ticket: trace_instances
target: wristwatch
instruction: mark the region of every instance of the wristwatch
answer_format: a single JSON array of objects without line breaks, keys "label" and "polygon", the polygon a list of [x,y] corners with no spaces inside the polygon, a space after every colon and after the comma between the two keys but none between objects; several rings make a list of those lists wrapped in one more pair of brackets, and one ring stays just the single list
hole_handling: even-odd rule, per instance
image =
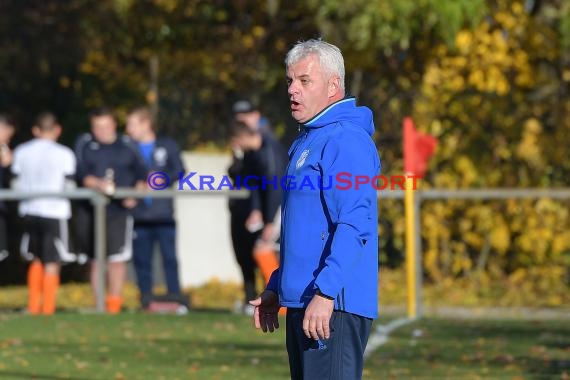
[{"label": "wristwatch", "polygon": [[322,293],[320,290],[320,289],[317,288],[316,292],[316,296],[317,295],[321,297],[325,298],[329,300],[334,300],[335,298]]}]

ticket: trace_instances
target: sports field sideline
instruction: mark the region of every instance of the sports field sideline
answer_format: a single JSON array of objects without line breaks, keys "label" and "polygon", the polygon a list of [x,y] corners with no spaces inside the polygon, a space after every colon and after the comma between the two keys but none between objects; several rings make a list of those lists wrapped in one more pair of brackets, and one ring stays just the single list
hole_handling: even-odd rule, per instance
[{"label": "sports field sideline", "polygon": [[[119,379],[288,379],[288,372],[283,330],[266,336],[252,329],[250,318],[219,311],[194,311],[187,315],[180,316],[125,313],[117,316],[89,314],[61,313],[51,317],[35,317],[13,313],[0,314],[0,379],[76,380]],[[395,329],[388,337],[386,344],[379,346],[366,360],[364,379],[570,379],[570,319],[544,321],[524,320],[488,320],[426,318]],[[390,318],[381,318],[376,325],[389,323]]]}]

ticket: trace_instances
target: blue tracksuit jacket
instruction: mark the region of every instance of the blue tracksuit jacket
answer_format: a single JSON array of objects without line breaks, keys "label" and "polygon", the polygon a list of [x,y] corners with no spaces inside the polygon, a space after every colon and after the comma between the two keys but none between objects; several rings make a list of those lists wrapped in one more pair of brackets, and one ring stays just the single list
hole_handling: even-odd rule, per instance
[{"label": "blue tracksuit jacket", "polygon": [[289,151],[289,162],[286,172],[287,179],[282,204],[281,258],[280,268],[273,273],[267,288],[277,292],[282,306],[299,308],[306,307],[318,288],[323,294],[335,297],[335,309],[371,318],[378,317],[378,248],[377,193],[371,184],[361,185],[356,189],[355,176],[366,176],[371,179],[380,173],[380,160],[372,136],[374,129],[371,110],[365,107],[357,107],[355,98],[345,98],[329,106],[303,125],[304,131],[294,142]]}]

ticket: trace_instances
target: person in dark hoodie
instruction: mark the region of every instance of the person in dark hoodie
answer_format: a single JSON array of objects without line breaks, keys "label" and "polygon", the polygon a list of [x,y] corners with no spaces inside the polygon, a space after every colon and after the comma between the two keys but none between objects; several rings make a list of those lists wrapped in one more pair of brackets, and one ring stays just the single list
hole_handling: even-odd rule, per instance
[{"label": "person in dark hoodie", "polygon": [[[292,379],[361,379],[363,370],[363,357],[373,320],[378,314],[378,275],[377,194],[373,186],[328,186],[329,178],[335,179],[340,174],[367,176],[371,179],[380,173],[380,161],[376,147],[371,137],[375,130],[370,108],[357,106],[354,98],[345,96],[344,77],[344,62],[340,49],[321,40],[309,40],[295,45],[288,53],[285,60],[290,104],[292,115],[302,131],[289,150],[289,164],[285,173],[290,180],[284,192],[282,206],[281,252],[280,266],[273,274],[264,292],[250,303],[255,306],[254,321],[256,328],[272,332],[279,327],[278,312],[281,306],[287,307],[286,328],[286,342]],[[299,186],[310,182],[317,185]]]},{"label": "person in dark hoodie", "polygon": [[[253,181],[248,181],[247,185],[251,190],[251,195],[249,199],[251,211],[250,215],[246,221],[233,226],[232,238],[234,246],[242,244],[238,241],[241,236],[246,236],[248,232],[254,234],[256,241],[245,249],[236,249],[236,258],[241,267],[245,283],[248,279],[254,282],[254,266],[252,260],[257,264],[266,283],[268,282],[272,273],[278,266],[276,254],[276,245],[280,232],[280,208],[282,196],[282,189],[279,182],[284,173],[287,158],[285,149],[273,135],[252,128],[244,122],[235,120],[231,129],[231,145],[252,156],[242,173],[244,179],[252,176]],[[252,299],[257,294],[252,294]],[[235,182],[237,176],[233,176]]]},{"label": "person in dark hoodie", "polygon": [[[256,264],[260,268],[266,282],[269,276],[265,276],[267,268],[273,266],[269,274],[270,275],[276,265],[275,255],[268,243],[260,245],[261,227],[265,226],[265,236],[270,235],[266,232],[273,228],[273,223],[265,224],[263,218],[268,216],[261,213],[260,191],[252,191],[249,197],[245,199],[230,198],[228,203],[230,214],[230,230],[234,254],[242,274],[243,282],[244,302],[238,301],[233,311],[253,316],[254,307],[247,302],[257,295],[255,275]],[[274,147],[280,145],[274,136],[269,121],[260,111],[258,104],[242,98],[233,104],[233,117],[230,134],[238,131],[233,127],[239,125],[248,127],[252,133],[247,135],[246,130],[241,130],[239,140],[266,141],[265,146]],[[250,175],[258,175],[260,164],[268,159],[267,155],[259,156],[256,151],[260,148],[252,149],[248,147],[243,149],[234,137],[230,143],[232,150],[232,160],[228,170],[228,174],[234,184],[239,185],[239,178],[243,179]],[[280,159],[283,167],[286,161],[285,150],[281,148],[284,158]],[[281,198],[279,193],[279,198],[269,197],[273,200],[277,199],[276,211],[279,206]],[[271,168],[263,163],[260,167]],[[270,195],[276,195],[278,191],[273,191]],[[256,182],[252,179],[247,182]],[[267,141],[271,142],[268,146]]]},{"label": "person in dark hoodie", "polygon": [[[177,296],[181,294],[176,247],[176,226],[174,215],[173,201],[169,198],[150,198],[140,199],[139,204],[133,210],[134,221],[133,261],[143,308],[147,308],[151,302],[153,284],[152,269],[154,246],[157,241],[160,248],[168,295]],[[146,164],[148,172],[164,172],[170,180],[178,179],[179,173],[185,172],[178,144],[171,138],[159,135],[155,132],[152,113],[148,108],[140,107],[131,111],[128,116],[126,129],[129,136],[135,141]]]}]

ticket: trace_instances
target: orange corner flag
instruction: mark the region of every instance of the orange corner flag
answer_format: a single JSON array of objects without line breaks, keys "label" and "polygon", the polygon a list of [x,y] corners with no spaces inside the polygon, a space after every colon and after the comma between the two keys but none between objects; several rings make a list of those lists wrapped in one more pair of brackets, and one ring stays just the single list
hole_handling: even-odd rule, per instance
[{"label": "orange corner flag", "polygon": [[427,168],[427,164],[429,159],[435,152],[437,145],[437,139],[430,135],[426,135],[416,130],[414,123],[411,117],[405,117],[403,123],[403,139],[404,161],[404,171],[408,174],[423,176]]}]

